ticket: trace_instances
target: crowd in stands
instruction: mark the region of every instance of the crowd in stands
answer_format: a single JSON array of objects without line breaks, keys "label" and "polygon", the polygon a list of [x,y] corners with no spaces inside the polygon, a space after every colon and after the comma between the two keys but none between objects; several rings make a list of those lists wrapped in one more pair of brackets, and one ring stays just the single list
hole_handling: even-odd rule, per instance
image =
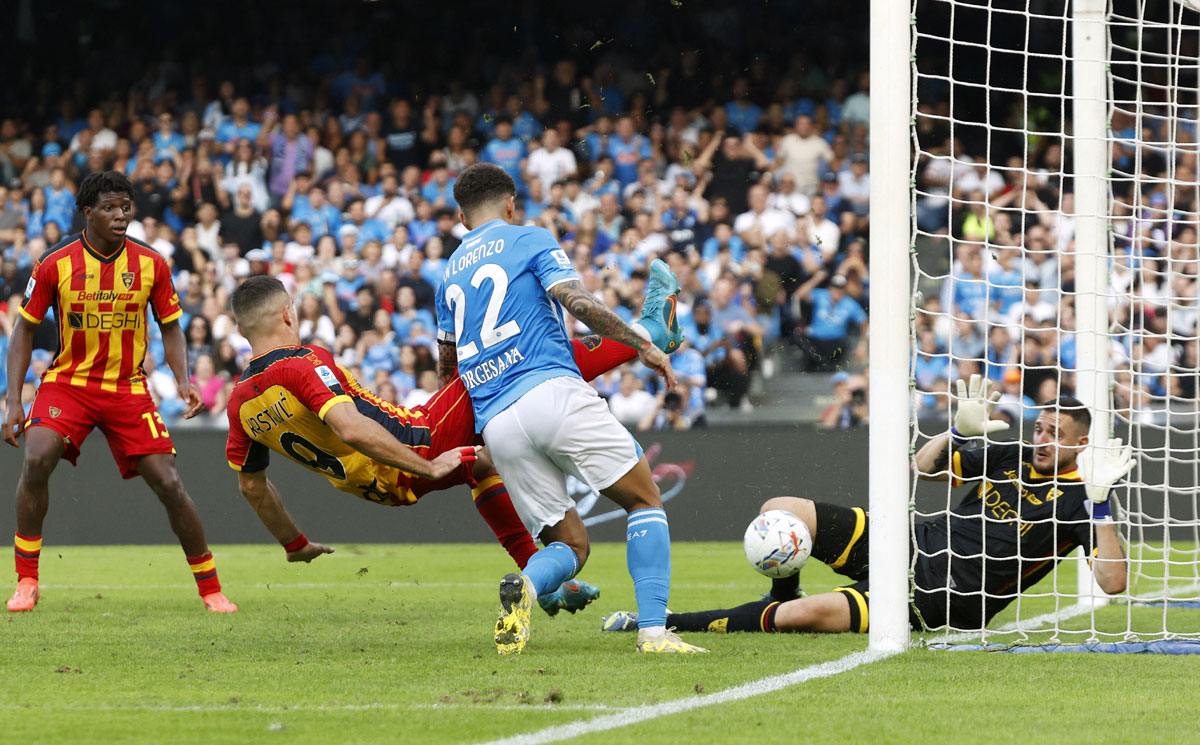
[{"label": "crowd in stands", "polygon": [[[928,262],[923,283],[938,290],[925,295],[916,317],[917,339],[914,373],[919,414],[947,421],[951,381],[977,374],[988,376],[1002,395],[996,410],[1013,423],[1037,417],[1040,402],[1076,392],[1076,298],[1087,289],[1076,286],[1075,195],[1062,139],[1042,136],[1036,148],[1025,151],[1025,143],[998,133],[974,142],[975,154],[946,128],[947,106],[922,106],[916,124],[923,152],[918,168],[916,215],[919,237],[953,260],[941,273]],[[1112,188],[1112,252],[1105,298],[1109,313],[1106,344],[1114,381],[1114,406],[1120,417],[1161,423],[1170,408],[1195,411],[1197,403],[1197,272],[1197,150],[1194,128],[1171,123],[1167,108],[1148,106],[1139,131],[1131,114],[1117,109],[1113,114]]]},{"label": "crowd in stands", "polygon": [[[266,74],[236,84],[163,58],[127,91],[74,87],[41,113],[0,117],[0,355],[34,263],[46,249],[83,227],[74,202],[74,184],[90,172],[115,168],[133,179],[135,216],[127,234],[153,247],[169,260],[183,309],[191,373],[206,405],[202,420],[220,427],[229,391],[250,353],[231,316],[227,298],[240,280],[263,272],[281,278],[294,294],[304,342],[323,345],[366,386],[388,401],[410,406],[425,402],[436,389],[433,299],[446,261],[463,234],[453,194],[456,173],[478,160],[497,164],[511,174],[518,187],[517,221],[550,229],[573,259],[586,285],[627,321],[638,317],[649,261],[665,258],[681,282],[679,315],[688,343],[672,357],[680,389],[667,394],[654,376],[635,364],[594,381],[622,422],[639,429],[698,427],[711,406],[749,407],[748,386],[772,346],[795,348],[806,369],[830,371],[865,361],[870,280],[866,239],[869,222],[868,125],[870,80],[865,69],[839,58],[818,65],[796,52],[742,53],[719,77],[696,48],[683,49],[660,69],[645,73],[630,57],[594,55],[587,65],[569,55],[510,67],[488,85],[471,86],[454,77],[419,93],[373,64],[370,55],[347,53],[335,35],[307,59],[291,58],[298,75]],[[175,424],[182,407],[156,338],[144,367],[164,417]],[[27,403],[57,346],[53,323],[40,327],[31,370],[25,381],[0,380],[0,389],[24,384]]]}]

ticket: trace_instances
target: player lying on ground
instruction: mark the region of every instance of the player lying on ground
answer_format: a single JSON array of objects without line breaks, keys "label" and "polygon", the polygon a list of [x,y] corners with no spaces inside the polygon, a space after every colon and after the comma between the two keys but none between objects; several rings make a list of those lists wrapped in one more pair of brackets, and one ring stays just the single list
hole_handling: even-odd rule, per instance
[{"label": "player lying on ground", "polygon": [[500,608],[494,637],[499,653],[520,653],[528,641],[531,602],[577,574],[590,553],[587,532],[565,485],[568,472],[627,510],[627,562],[642,617],[637,649],[643,652],[703,652],[665,629],[670,577],[670,541],[666,514],[642,449],[590,386],[580,378],[564,326],[563,309],[604,337],[638,349],[638,357],[673,386],[674,378],[665,349],[676,349],[681,338],[674,320],[676,280],[662,261],[654,260],[641,322],[657,321],[644,338],[587,290],[553,234],[544,229],[510,224],[515,212],[513,179],[498,166],[479,163],[466,168],[453,189],[463,223],[469,230],[447,262],[445,278],[436,295],[440,364],[444,378],[458,371],[471,399],[477,425],[509,489],[525,527],[546,545],[530,559],[522,574],[508,574],[500,583]]},{"label": "player lying on ground", "polygon": [[[988,398],[988,383],[972,375],[969,393],[958,380],[960,404],[952,432],[931,439],[915,456],[919,477],[926,480],[981,481],[947,516],[919,522],[913,532],[918,550],[910,623],[914,629],[950,626],[957,629],[980,629],[1027,588],[1034,586],[1079,545],[1096,557],[1093,567],[1098,585],[1109,594],[1123,592],[1127,579],[1126,560],[1107,502],[1110,488],[1133,468],[1130,449],[1111,439],[1105,448],[1087,447],[1091,414],[1078,400],[1066,396],[1050,402],[1035,422],[1033,443],[986,443],[981,447],[965,447],[966,441],[1007,428],[1007,424],[988,419],[996,397]],[[854,582],[831,592],[799,597],[799,574],[773,581],[769,597],[731,609],[671,614],[666,622],[681,629],[697,631],[775,631],[866,632],[868,628],[868,535],[866,512],[795,497],[778,497],[764,503],[761,510],[783,509],[805,521],[813,538],[812,555]],[[630,630],[634,614],[622,611],[604,618],[604,630]]]},{"label": "player lying on ground", "polygon": [[[142,367],[147,341],[147,307],[151,307],[160,326],[167,362],[176,378],[180,398],[189,404],[186,419],[196,415],[203,403],[188,379],[185,337],[178,320],[182,314],[167,263],[154,249],[125,236],[132,208],[133,187],[124,173],[99,171],[82,179],[75,200],[87,222],[82,234],[69,237],[43,254],[35,265],[11,337],[7,363],[9,385],[2,439],[15,448],[23,432],[25,443],[23,467],[17,486],[15,556],[18,586],[6,607],[10,611],[31,611],[40,597],[38,584],[43,522],[49,505],[48,479],[62,457],[75,464],[85,438],[97,426],[103,433],[124,479],[142,476],[166,509],[170,524],[180,542],[206,608],[215,612],[234,612],[238,608],[224,596],[197,510],[176,472],[173,442],[147,389]],[[30,363],[35,328],[51,310],[59,328],[59,353],[45,373],[25,423],[20,389]]]},{"label": "player lying on ground", "polygon": [[[410,410],[387,403],[357,384],[352,375],[338,366],[327,349],[300,345],[296,313],[284,285],[274,278],[262,276],[245,280],[231,297],[234,314],[255,355],[232,392],[227,410],[231,426],[226,451],[230,465],[238,471],[241,491],[269,531],[285,546],[288,561],[309,561],[333,549],[307,540],[284,508],[279,494],[265,474],[271,449],[326,477],[337,489],[383,505],[411,505],[428,492],[470,483],[477,508],[519,567],[524,567],[537,548],[514,510],[508,492],[485,453],[476,454],[475,418],[462,383],[455,375],[424,405]],[[588,380],[638,356],[635,349],[590,337],[573,343],[576,365]],[[552,615],[562,608],[575,613],[598,595],[598,590],[584,582],[566,581],[540,599],[540,605]]]}]

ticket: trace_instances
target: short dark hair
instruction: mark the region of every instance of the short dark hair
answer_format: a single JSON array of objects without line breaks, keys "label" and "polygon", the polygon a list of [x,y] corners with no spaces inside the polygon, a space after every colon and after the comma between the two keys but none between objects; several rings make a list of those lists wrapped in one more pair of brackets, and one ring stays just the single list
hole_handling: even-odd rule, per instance
[{"label": "short dark hair", "polygon": [[289,297],[287,289],[279,279],[268,275],[256,275],[248,278],[237,287],[231,296],[231,305],[236,321],[246,332],[251,330],[245,328],[248,322],[252,325],[252,316],[272,298],[280,294]]},{"label": "short dark hair", "polygon": [[455,200],[464,214],[470,215],[475,210],[494,202],[505,199],[516,194],[515,184],[511,176],[500,167],[489,163],[476,163],[463,170],[456,181],[453,191]]},{"label": "short dark hair", "polygon": [[133,185],[126,175],[117,171],[93,172],[83,178],[78,187],[76,198],[76,206],[78,211],[82,212],[84,208],[95,206],[101,193],[109,192],[126,194],[132,201],[134,193]]},{"label": "short dark hair", "polygon": [[1079,400],[1072,396],[1064,395],[1043,404],[1045,406],[1050,407],[1061,416],[1067,416],[1083,429],[1083,434],[1087,434],[1090,429],[1092,418],[1088,408]]}]

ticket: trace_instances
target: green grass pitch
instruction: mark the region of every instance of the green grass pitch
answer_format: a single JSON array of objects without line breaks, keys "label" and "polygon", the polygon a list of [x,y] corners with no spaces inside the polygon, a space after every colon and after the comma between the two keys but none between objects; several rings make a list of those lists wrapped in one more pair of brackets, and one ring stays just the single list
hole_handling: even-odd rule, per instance
[{"label": "green grass pitch", "polygon": [[[834,659],[866,647],[859,635],[687,635],[713,651],[700,657],[636,656],[633,635],[600,633],[601,614],[634,606],[622,545],[597,544],[582,577],[603,586],[602,598],[581,614],[550,619],[537,612],[527,653],[509,660],[496,655],[490,638],[497,580],[511,567],[505,554],[490,545],[338,545],[338,552],[307,565],[287,565],[277,546],[217,546],[215,551],[225,591],[242,609],[229,617],[204,613],[178,547],[59,547],[48,544],[42,554],[43,599],[33,613],[2,616],[0,727],[9,743],[476,743],[610,714],[642,704],[693,697]],[[651,745],[686,742],[821,743],[1070,743],[1185,742],[1196,739],[1195,701],[1200,700],[1200,658],[1096,655],[998,655],[917,651],[768,694],[580,737],[576,742]],[[735,543],[677,543],[671,606],[680,610],[739,604],[757,596],[766,586],[745,564]],[[805,569],[805,588],[816,592],[836,585],[836,577],[815,562]]]}]

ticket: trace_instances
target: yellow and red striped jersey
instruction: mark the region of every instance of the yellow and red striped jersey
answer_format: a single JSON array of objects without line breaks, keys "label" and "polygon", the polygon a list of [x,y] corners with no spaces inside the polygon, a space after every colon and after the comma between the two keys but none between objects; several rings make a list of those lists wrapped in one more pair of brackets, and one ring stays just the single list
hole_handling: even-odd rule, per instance
[{"label": "yellow and red striped jersey", "polygon": [[36,263],[19,311],[30,323],[39,324],[51,308],[59,328],[60,352],[43,377],[43,382],[56,382],[119,393],[146,394],[145,377],[142,367],[148,342],[147,307],[151,307],[160,325],[179,319],[182,313],[166,260],[151,247],[127,237],[118,252],[107,257],[97,253],[83,233],[68,238],[46,252]]},{"label": "yellow and red striped jersey", "polygon": [[417,477],[364,455],[342,441],[323,420],[330,409],[338,403],[353,403],[360,413],[376,421],[404,444],[426,458],[430,457],[431,434],[429,416],[423,408],[408,409],[390,404],[360,386],[351,373],[338,365],[328,350],[314,346],[288,346],[275,349],[252,359],[231,393],[227,408],[229,423],[226,458],[233,469],[249,473],[263,471],[269,464],[269,451],[275,451],[326,477],[335,488],[363,499],[387,505],[407,505],[416,502],[419,496],[412,488]]}]

